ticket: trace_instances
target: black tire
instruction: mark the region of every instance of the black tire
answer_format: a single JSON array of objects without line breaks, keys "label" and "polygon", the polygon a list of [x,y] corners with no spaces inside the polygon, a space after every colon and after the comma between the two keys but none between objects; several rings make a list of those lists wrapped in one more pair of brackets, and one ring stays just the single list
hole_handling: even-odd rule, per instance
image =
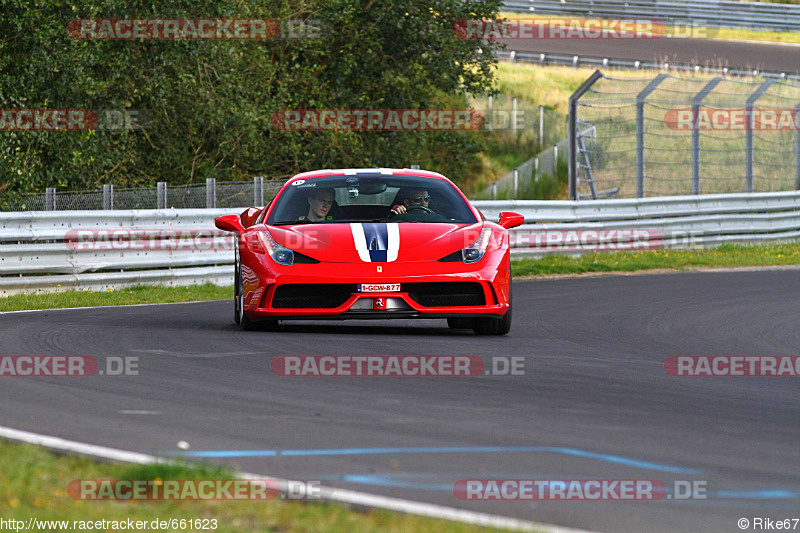
[{"label": "black tire", "polygon": [[474,320],[473,331],[479,335],[505,335],[510,332],[512,320],[512,288],[511,281],[509,281],[509,308],[506,314],[500,318],[479,318]]},{"label": "black tire", "polygon": [[243,292],[243,283],[241,273],[240,257],[237,249],[235,262],[234,291],[234,321],[243,330],[272,329],[277,325],[277,320],[265,321],[254,321],[247,317],[244,311]]},{"label": "black tire", "polygon": [[242,284],[238,253],[238,250],[236,253],[234,283],[234,321],[237,325],[241,325],[241,319],[243,315],[240,297],[242,291],[241,284]]},{"label": "black tire", "polygon": [[472,323],[473,319],[457,317],[452,318],[447,318],[447,324],[450,329],[472,329],[473,325]]}]

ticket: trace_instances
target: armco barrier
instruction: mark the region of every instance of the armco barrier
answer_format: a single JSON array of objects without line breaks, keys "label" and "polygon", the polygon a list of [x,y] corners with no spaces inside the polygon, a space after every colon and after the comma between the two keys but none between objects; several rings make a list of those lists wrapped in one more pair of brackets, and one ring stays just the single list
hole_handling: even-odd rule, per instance
[{"label": "armco barrier", "polygon": [[627,19],[657,19],[669,25],[709,27],[767,29],[781,31],[795,31],[800,24],[800,5],[724,0],[701,2],[690,0],[506,0],[502,8],[506,11],[546,15],[570,16],[586,18]]},{"label": "armco barrier", "polygon": [[473,202],[489,220],[495,220],[501,211],[518,212],[524,216],[526,224],[510,231],[512,254],[516,256],[539,256],[551,253],[578,255],[596,250],[641,250],[657,248],[704,248],[727,243],[752,244],[800,239],[800,191],[769,193],[697,195],[650,198],[579,201],[530,201],[522,200]]},{"label": "armco barrier", "polygon": [[[209,282],[220,285],[232,285],[233,242],[231,235],[214,229],[214,217],[243,209],[181,209],[132,211],[13,212],[0,214],[0,296],[22,293],[74,289],[98,290],[145,284],[184,285]],[[726,243],[758,243],[800,239],[800,191],[770,193],[707,195],[585,201],[536,201],[518,200],[473,202],[489,220],[497,220],[501,211],[514,211],[525,215],[525,224],[510,231],[512,254],[516,257],[561,253],[577,255],[595,250],[640,250],[664,247],[677,248],[708,247]]]},{"label": "armco barrier", "polygon": [[233,240],[231,234],[217,230],[214,226],[214,217],[244,210],[242,209],[179,209],[109,211],[26,212],[0,212],[0,296],[31,292],[54,292],[72,289],[101,290],[131,286],[160,284],[170,286],[196,284],[208,282],[219,285],[233,285]]}]

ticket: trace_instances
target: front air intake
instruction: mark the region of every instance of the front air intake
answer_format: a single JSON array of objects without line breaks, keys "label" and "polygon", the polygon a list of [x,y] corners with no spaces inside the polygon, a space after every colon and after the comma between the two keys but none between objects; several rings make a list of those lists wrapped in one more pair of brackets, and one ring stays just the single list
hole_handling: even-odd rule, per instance
[{"label": "front air intake", "polygon": [[272,300],[272,308],[287,309],[329,309],[338,307],[345,303],[357,289],[355,284],[287,284],[276,287]]},{"label": "front air intake", "polygon": [[402,283],[402,290],[408,293],[410,298],[420,305],[426,307],[455,307],[482,306],[486,305],[484,292],[480,283],[472,282],[432,282],[428,283]]}]

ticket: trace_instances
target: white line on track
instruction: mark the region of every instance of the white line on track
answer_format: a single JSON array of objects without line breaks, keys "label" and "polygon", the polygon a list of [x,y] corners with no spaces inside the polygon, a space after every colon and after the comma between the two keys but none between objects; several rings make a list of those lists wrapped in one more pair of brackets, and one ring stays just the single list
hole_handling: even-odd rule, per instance
[{"label": "white line on track", "polygon": [[[327,500],[346,504],[385,509],[416,515],[461,522],[471,524],[521,531],[538,531],[546,533],[593,533],[593,532],[482,513],[469,511],[437,505],[343,489],[334,488],[330,496],[325,496]],[[108,460],[139,464],[169,463],[174,460],[145,454],[72,441],[59,438],[0,426],[0,438],[39,445],[52,449],[86,455]],[[291,481],[278,478],[268,478],[263,475],[240,473],[241,479],[270,479],[278,484],[283,490]]]}]

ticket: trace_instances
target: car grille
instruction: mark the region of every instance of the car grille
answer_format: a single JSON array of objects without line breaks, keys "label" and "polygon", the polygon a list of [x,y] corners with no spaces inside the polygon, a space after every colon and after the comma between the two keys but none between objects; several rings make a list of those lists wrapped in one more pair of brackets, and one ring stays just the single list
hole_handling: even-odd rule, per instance
[{"label": "car grille", "polygon": [[276,288],[272,301],[272,308],[313,308],[322,309],[339,307],[347,301],[356,290],[356,284],[292,284],[290,285],[281,285]]},{"label": "car grille", "polygon": [[423,307],[446,307],[479,306],[485,305],[485,298],[483,288],[479,283],[471,282],[434,282],[432,283],[410,283],[402,284],[402,290],[408,292],[410,298]]}]

